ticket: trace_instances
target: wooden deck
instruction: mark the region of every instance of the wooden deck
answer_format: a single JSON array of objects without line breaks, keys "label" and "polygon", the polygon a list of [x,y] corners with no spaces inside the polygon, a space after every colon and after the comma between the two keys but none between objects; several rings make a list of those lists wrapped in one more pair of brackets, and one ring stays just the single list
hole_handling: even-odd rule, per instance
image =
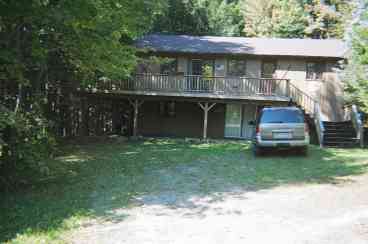
[{"label": "wooden deck", "polygon": [[96,85],[87,87],[85,91],[96,93],[110,93],[127,95],[148,96],[161,96],[172,97],[195,98],[199,98],[239,100],[282,101],[286,101],[290,100],[290,84],[288,79],[269,79],[257,78],[235,77],[208,77],[188,75],[174,75],[176,76],[161,74],[137,74],[128,79],[119,81],[100,80]]}]

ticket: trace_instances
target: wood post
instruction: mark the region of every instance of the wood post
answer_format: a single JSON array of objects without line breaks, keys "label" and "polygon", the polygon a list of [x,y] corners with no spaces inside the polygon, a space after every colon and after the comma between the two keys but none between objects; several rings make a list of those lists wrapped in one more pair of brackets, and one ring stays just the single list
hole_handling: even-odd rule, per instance
[{"label": "wood post", "polygon": [[198,102],[198,104],[202,109],[204,111],[204,115],[203,132],[203,139],[206,140],[207,138],[207,133],[208,117],[208,113],[216,104],[217,103],[212,103],[210,106],[208,102],[206,102],[203,104],[200,102]]},{"label": "wood post", "polygon": [[88,136],[89,134],[89,107],[88,100],[86,97],[82,97],[81,100],[81,110],[82,116],[81,123],[81,134],[84,136]]},{"label": "wood post", "polygon": [[138,133],[138,116],[139,110],[138,112],[139,107],[143,104],[144,101],[140,101],[137,99],[134,100],[128,99],[129,103],[133,106],[134,110],[133,123],[133,137],[137,137]]}]

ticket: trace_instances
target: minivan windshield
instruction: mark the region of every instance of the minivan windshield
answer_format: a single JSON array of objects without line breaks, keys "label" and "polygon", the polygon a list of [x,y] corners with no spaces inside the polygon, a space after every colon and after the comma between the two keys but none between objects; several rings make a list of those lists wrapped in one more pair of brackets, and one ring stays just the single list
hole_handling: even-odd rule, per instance
[{"label": "minivan windshield", "polygon": [[260,121],[261,125],[263,123],[304,123],[304,118],[302,113],[300,110],[280,109],[273,109],[271,110],[264,110],[261,115]]}]

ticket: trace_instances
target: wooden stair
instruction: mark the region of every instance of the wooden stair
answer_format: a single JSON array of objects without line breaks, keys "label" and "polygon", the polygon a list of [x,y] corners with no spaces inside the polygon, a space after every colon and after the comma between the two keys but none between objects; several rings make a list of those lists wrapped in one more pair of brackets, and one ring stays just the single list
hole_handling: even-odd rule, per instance
[{"label": "wooden stair", "polygon": [[353,126],[353,125],[352,121],[334,122],[330,122],[324,121],[323,124],[325,129],[323,137],[323,146],[327,147],[344,148],[348,148],[359,147],[359,139],[357,138],[356,131]]}]

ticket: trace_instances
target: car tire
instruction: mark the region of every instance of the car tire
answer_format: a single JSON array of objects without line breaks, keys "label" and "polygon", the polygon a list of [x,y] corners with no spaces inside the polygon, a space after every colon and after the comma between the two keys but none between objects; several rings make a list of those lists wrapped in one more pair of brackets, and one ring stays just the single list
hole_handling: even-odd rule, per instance
[{"label": "car tire", "polygon": [[263,149],[261,147],[254,145],[253,148],[253,153],[255,157],[262,156],[263,154]]}]

